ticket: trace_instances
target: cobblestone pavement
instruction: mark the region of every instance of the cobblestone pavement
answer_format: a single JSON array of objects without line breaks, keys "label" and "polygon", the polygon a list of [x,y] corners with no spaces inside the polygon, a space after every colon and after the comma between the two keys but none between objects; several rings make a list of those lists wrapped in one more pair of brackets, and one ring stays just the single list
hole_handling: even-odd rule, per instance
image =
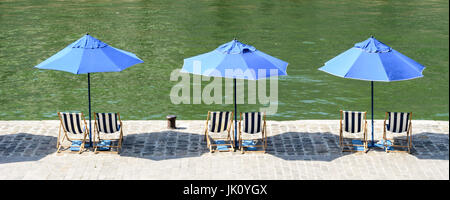
[{"label": "cobblestone pavement", "polygon": [[[56,153],[56,145],[59,121],[0,121],[0,180],[9,179],[111,179],[246,179],[305,179],[309,180],[322,179],[330,180],[339,179],[449,179],[449,121],[413,121],[413,154],[401,153],[386,153],[381,149],[372,149],[367,153],[341,153],[338,142],[339,121],[333,120],[268,121],[268,148],[266,154],[231,152],[223,152],[209,153],[203,140],[204,120],[187,121],[179,120],[177,124],[178,129],[172,130],[166,128],[167,121],[124,121],[124,144],[122,153],[118,155],[106,153],[95,154],[90,151],[79,154],[67,152]],[[375,120],[375,140],[381,139],[383,121]]]}]

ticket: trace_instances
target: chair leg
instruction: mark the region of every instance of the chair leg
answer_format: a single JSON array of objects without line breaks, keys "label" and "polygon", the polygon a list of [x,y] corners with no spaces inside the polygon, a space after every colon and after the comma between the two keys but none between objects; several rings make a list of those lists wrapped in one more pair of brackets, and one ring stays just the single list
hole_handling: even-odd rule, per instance
[{"label": "chair leg", "polygon": [[58,137],[57,146],[57,153],[61,153],[61,148],[63,147],[62,143],[62,141],[63,143],[66,138],[66,134],[65,131],[63,136],[61,140],[59,135]]},{"label": "chair leg", "polygon": [[368,146],[368,142],[366,141],[368,140],[364,141],[364,152],[367,153],[368,153],[369,149]]},{"label": "chair leg", "polygon": [[97,151],[97,145],[95,141],[93,142],[94,144],[93,143],[94,149],[94,154],[95,154],[99,153]]},{"label": "chair leg", "polygon": [[231,138],[230,135],[230,133],[228,133],[227,140],[230,141],[231,145],[231,151],[235,152],[234,151],[234,144],[232,143],[234,143]]},{"label": "chair leg", "polygon": [[264,155],[266,152],[266,146],[267,145],[263,144],[263,149],[264,153],[263,151]]},{"label": "chair leg", "polygon": [[410,134],[409,133],[408,131],[407,139],[408,141],[407,140],[408,149],[408,153],[411,154],[411,138],[412,138]]},{"label": "chair leg", "polygon": [[121,139],[118,141],[117,154],[121,154],[120,153],[122,149],[122,139]]},{"label": "chair leg", "polygon": [[382,142],[384,143],[385,151],[387,153],[389,153],[389,151],[388,148],[389,150],[389,145],[387,144],[386,139]]},{"label": "chair leg", "polygon": [[211,153],[211,147],[210,143],[209,138],[208,139],[206,135],[205,134],[205,139],[207,146],[208,150],[209,148]]},{"label": "chair leg", "polygon": [[80,148],[78,154],[81,154],[84,149],[85,141],[84,143],[84,139],[80,146]]},{"label": "chair leg", "polygon": [[241,154],[244,154],[244,149],[242,145],[242,139],[240,139],[239,143],[240,151],[241,149]]},{"label": "chair leg", "polygon": [[340,136],[340,144],[341,152],[344,152],[344,148],[345,148],[344,144],[344,140],[343,136]]},{"label": "chair leg", "polygon": [[57,149],[57,153],[61,153],[61,145],[59,143],[59,147]]},{"label": "chair leg", "polygon": [[58,140],[57,143],[56,147],[57,149],[57,153],[61,153],[60,152],[61,145],[59,135],[57,139]]}]

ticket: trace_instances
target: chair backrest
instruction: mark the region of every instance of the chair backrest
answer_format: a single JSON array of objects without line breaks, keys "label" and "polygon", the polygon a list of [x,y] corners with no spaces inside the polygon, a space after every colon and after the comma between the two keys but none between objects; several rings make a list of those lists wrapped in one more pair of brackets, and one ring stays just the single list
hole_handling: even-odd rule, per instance
[{"label": "chair backrest", "polygon": [[120,127],[118,124],[118,114],[116,113],[96,113],[96,119],[98,130],[99,132],[108,133],[113,133],[119,131]]},{"label": "chair backrest", "polygon": [[389,120],[388,119],[388,124],[386,124],[386,127],[388,131],[396,133],[406,132],[408,130],[409,124],[411,118],[410,113],[398,112],[388,112],[388,116]]},{"label": "chair backrest", "polygon": [[211,121],[209,129],[210,132],[220,133],[221,132],[226,131],[229,125],[231,117],[232,112],[227,111],[223,112],[222,111],[218,111],[216,112],[210,112],[210,121]]},{"label": "chair backrest", "polygon": [[362,131],[364,131],[365,122],[366,112],[350,111],[341,111],[342,113],[342,127],[345,132],[354,133],[358,133]]},{"label": "chair backrest", "polygon": [[82,113],[67,113],[62,112],[60,115],[61,122],[65,131],[74,134],[80,134],[84,132],[84,130],[82,129],[86,128],[82,125],[82,121],[84,121],[84,117],[83,117]]},{"label": "chair backrest", "polygon": [[246,133],[255,134],[253,133],[258,133],[262,131],[262,126],[263,114],[260,112],[245,112],[247,113],[242,113],[243,117],[243,131]]}]

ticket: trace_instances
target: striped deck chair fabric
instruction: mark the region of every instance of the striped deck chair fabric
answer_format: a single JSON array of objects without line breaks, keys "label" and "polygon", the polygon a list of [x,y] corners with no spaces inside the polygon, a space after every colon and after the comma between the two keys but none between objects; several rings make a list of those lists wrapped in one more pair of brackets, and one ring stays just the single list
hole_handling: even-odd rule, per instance
[{"label": "striped deck chair fabric", "polygon": [[62,120],[62,124],[65,131],[75,134],[82,134],[84,131],[84,129],[81,123],[82,123],[82,114],[80,113],[60,113]]},{"label": "striped deck chair fabric", "polygon": [[211,119],[210,117],[211,123],[209,129],[210,132],[216,133],[220,133],[226,131],[228,127],[232,112],[228,112],[228,111],[226,112],[212,112],[210,113],[211,117]]},{"label": "striped deck chair fabric", "polygon": [[[366,152],[366,154],[368,150],[367,141],[367,131],[366,112],[352,111],[345,111],[341,110],[340,130],[339,143],[342,151],[357,152]],[[351,143],[344,142],[347,138],[347,140],[351,139]],[[344,132],[350,133],[345,138]],[[362,137],[357,134],[362,132],[363,136]]]},{"label": "striped deck chair fabric", "polygon": [[[66,148],[70,149],[72,151],[78,151],[78,153],[82,153],[85,149],[84,145],[86,140],[86,138],[88,131],[88,127],[86,126],[86,122],[82,113],[77,113],[57,112],[60,119],[60,128],[58,134],[57,143],[56,148],[57,146],[57,153],[59,153]],[[61,136],[61,131],[65,132],[62,138]],[[64,144],[70,141],[70,145]]]},{"label": "striped deck chair fabric", "polygon": [[[386,112],[384,132],[383,137],[385,149],[386,152],[406,152],[411,153],[412,145],[412,126],[411,121],[412,117],[412,113],[398,112]],[[404,140],[403,139],[397,138],[393,135],[397,135],[404,132],[406,133],[406,143],[400,142]],[[393,138],[388,138],[387,131],[392,133]],[[403,148],[407,148],[407,150],[401,149]],[[398,140],[399,142],[394,142]]]},{"label": "striped deck chair fabric", "polygon": [[206,121],[205,132],[205,139],[207,142],[207,146],[211,153],[218,151],[234,151],[234,140],[230,133],[231,129],[233,112],[227,111],[208,111],[208,116]]},{"label": "striped deck chair fabric", "polygon": [[246,112],[248,113],[243,113],[243,122],[244,120],[243,127],[243,131],[246,133],[253,134],[258,133],[262,131],[262,114],[259,112]]},{"label": "striped deck chair fabric", "polygon": [[94,152],[99,153],[100,151],[107,152],[114,152],[118,154],[122,148],[123,138],[123,126],[119,113],[94,113],[95,122],[94,131]]},{"label": "striped deck chair fabric", "polygon": [[386,124],[386,127],[388,131],[395,133],[400,133],[408,131],[409,121],[410,117],[410,113],[396,112],[388,112],[388,118],[389,116],[388,124]]},{"label": "striped deck chair fabric", "polygon": [[365,118],[364,120],[365,114],[365,112],[345,111],[343,111],[343,129],[345,132],[352,133],[358,133],[362,131],[364,131],[364,124]]},{"label": "striped deck chair fabric", "polygon": [[[250,152],[256,152],[265,153],[267,146],[267,134],[266,129],[265,112],[245,112],[240,114],[242,120],[239,121],[239,146],[241,153]],[[263,149],[257,149],[261,147]]]},{"label": "striped deck chair fabric", "polygon": [[118,118],[117,113],[96,113],[98,131],[104,133],[114,133],[120,130],[120,125],[118,125]]}]

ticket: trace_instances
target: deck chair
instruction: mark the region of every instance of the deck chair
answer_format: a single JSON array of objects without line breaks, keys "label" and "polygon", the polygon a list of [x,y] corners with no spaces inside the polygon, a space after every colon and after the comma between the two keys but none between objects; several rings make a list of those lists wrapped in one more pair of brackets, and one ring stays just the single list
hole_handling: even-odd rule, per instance
[{"label": "deck chair", "polygon": [[[339,143],[342,151],[351,152],[362,152],[360,151],[368,152],[367,139],[367,125],[366,116],[367,112],[346,111],[340,110],[340,117],[341,115],[340,124],[340,130]],[[346,143],[345,139],[350,139],[352,140],[350,144]],[[346,149],[345,147],[350,147],[350,149]]]},{"label": "deck chair", "polygon": [[[94,153],[98,153],[100,149],[101,150],[111,150],[106,152],[114,152],[118,154],[122,148],[123,138],[123,124],[120,118],[119,113],[94,113],[94,117],[95,121],[94,128],[94,135],[93,139],[94,145]],[[113,151],[114,147],[117,151]]]},{"label": "deck chair", "polygon": [[[385,117],[384,124],[383,141],[385,148],[385,152],[406,152],[411,153],[412,143],[412,121],[411,123],[412,116],[412,112],[408,113],[400,112],[386,112]],[[406,133],[406,145],[394,145],[394,135],[399,135],[402,133]],[[407,148],[407,151],[397,150],[391,150],[395,147]],[[388,139],[387,133],[389,132],[392,133],[392,138]]]},{"label": "deck chair", "polygon": [[[240,113],[239,130],[239,147],[242,153],[246,152],[250,152],[248,148],[253,148],[252,152],[259,152],[266,153],[267,143],[266,117],[265,113],[259,112],[246,112],[244,113]],[[257,150],[255,149],[262,146],[262,150]],[[244,144],[245,141],[248,144]]]},{"label": "deck chair", "polygon": [[234,134],[231,134],[231,130],[233,122],[233,112],[225,111],[227,112],[218,111],[214,112],[212,111],[208,111],[205,128],[205,139],[207,142],[207,147],[211,153],[218,151],[234,151]]},{"label": "deck chair", "polygon": [[[62,148],[79,149],[77,153],[82,153],[85,149],[85,144],[89,130],[83,113],[72,113],[58,112],[58,116],[60,121],[59,131],[57,141],[57,153],[61,152]],[[65,140],[71,142],[71,146],[64,145]],[[64,134],[61,139],[61,129]]]}]

